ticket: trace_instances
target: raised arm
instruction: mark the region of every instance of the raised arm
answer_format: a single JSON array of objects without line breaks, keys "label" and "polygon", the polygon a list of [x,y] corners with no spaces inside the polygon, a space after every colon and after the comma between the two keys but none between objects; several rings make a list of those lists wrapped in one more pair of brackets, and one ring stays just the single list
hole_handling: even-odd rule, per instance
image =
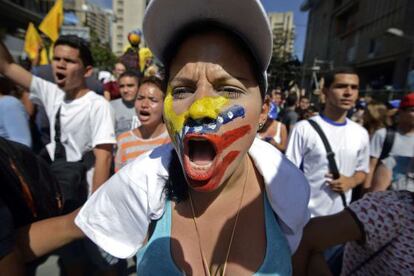
[{"label": "raised arm", "polygon": [[15,83],[23,87],[25,89],[29,91],[32,79],[32,74],[28,71],[14,62],[12,57],[10,53],[4,44],[0,40],[0,73],[8,78]]}]

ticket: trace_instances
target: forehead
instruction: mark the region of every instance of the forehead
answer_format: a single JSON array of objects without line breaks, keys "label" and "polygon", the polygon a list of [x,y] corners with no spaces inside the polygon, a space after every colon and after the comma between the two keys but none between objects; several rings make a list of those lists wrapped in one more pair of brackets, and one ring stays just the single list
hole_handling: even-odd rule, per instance
[{"label": "forehead", "polygon": [[119,83],[121,84],[125,84],[129,83],[128,84],[132,83],[134,84],[138,84],[138,79],[134,77],[130,76],[124,76],[119,79]]},{"label": "forehead", "polygon": [[215,66],[215,70],[224,70],[231,75],[237,76],[250,77],[253,75],[253,69],[250,55],[244,49],[234,37],[227,35],[223,32],[217,31],[213,31],[200,34],[193,34],[183,41],[171,63],[170,69],[170,76],[173,76],[182,68],[189,64],[204,63]]},{"label": "forehead", "polygon": [[163,97],[163,93],[161,89],[156,85],[155,84],[150,82],[145,82],[147,83],[143,83],[139,88],[138,94],[147,94],[155,96]]},{"label": "forehead", "polygon": [[116,63],[115,65],[115,69],[116,69],[120,70],[118,69],[122,70],[126,68],[125,67],[122,63]]},{"label": "forehead", "polygon": [[72,56],[72,58],[79,58],[80,53],[79,49],[77,49],[68,45],[56,45],[58,46],[54,47],[54,55],[57,56]]},{"label": "forehead", "polygon": [[358,75],[354,74],[346,73],[338,73],[340,74],[335,74],[333,82],[333,84],[340,83],[358,84],[359,84],[359,79]]}]

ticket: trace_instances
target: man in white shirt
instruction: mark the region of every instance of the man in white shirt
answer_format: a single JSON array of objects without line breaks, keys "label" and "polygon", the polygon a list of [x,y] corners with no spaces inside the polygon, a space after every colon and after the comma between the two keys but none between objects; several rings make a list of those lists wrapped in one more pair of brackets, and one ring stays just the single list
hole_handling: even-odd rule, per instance
[{"label": "man in white shirt", "polygon": [[[113,115],[108,102],[103,98],[87,88],[85,78],[92,74],[93,59],[87,44],[81,39],[75,36],[62,36],[55,42],[52,66],[56,85],[35,76],[20,66],[12,62],[8,55],[7,50],[2,44],[0,48],[0,73],[31,92],[33,96],[40,99],[45,107],[51,126],[55,125],[56,112],[61,108],[60,116],[61,126],[61,140],[66,152],[67,161],[79,161],[86,152],[92,150],[95,156],[95,169],[93,174],[92,191],[94,191],[109,178],[112,155],[112,146],[116,143],[113,124]],[[56,143],[53,138],[51,143],[47,145],[48,153],[53,161]],[[51,137],[55,137],[55,128],[50,127]]]},{"label": "man in white shirt", "polygon": [[358,97],[359,77],[355,72],[347,68],[339,68],[326,75],[323,91],[326,97],[326,102],[323,112],[319,115],[312,117],[311,120],[316,121],[325,134],[335,155],[335,159],[340,175],[339,179],[333,179],[329,167],[326,150],[321,138],[308,121],[302,121],[296,124],[289,139],[286,155],[295,165],[301,168],[310,184],[311,192],[309,206],[312,217],[334,214],[340,212],[344,207],[340,194],[345,193],[346,203],[350,202],[352,189],[363,182],[369,169],[369,138],[366,130],[346,117],[348,110],[353,107]]}]

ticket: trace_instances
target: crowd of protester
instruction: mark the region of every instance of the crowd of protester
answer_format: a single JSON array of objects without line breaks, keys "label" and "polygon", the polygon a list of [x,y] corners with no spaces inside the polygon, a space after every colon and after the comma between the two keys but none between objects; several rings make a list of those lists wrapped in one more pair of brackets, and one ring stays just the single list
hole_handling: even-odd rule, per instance
[{"label": "crowd of protester", "polygon": [[[93,75],[93,58],[86,42],[77,36],[61,36],[55,43],[52,65],[23,67],[15,63],[4,45],[0,45],[0,179],[3,186],[0,198],[0,275],[33,275],[45,254],[59,255],[59,266],[65,275],[127,275],[126,262],[120,259],[137,254],[138,273],[142,275],[182,271],[194,275],[228,274],[241,275],[253,271],[301,275],[414,275],[414,91],[397,100],[382,102],[371,97],[359,97],[359,75],[350,68],[336,68],[324,75],[323,102],[317,101],[304,91],[294,89],[286,91],[279,87],[266,87],[263,77],[270,53],[262,48],[253,33],[244,30],[238,22],[217,17],[217,23],[189,18],[177,29],[169,25],[167,16],[157,21],[147,17],[169,9],[167,1],[155,0],[146,16],[147,26],[152,24],[171,32],[165,42],[155,39],[160,35],[148,27],[146,38],[151,48],[164,64],[152,59],[144,62],[130,59],[139,52],[140,32],[134,33],[134,46],[115,63],[112,72],[99,73],[99,80]],[[270,40],[266,21],[261,21],[261,4],[253,1],[256,7],[240,4],[241,13],[255,13],[257,23],[262,26],[261,38]],[[212,153],[219,155],[229,147],[233,148],[214,171],[211,182],[203,170]],[[187,9],[201,9],[196,0]],[[224,188],[236,183],[241,190]],[[244,242],[232,244],[237,227],[236,237]],[[225,242],[220,245],[212,244],[215,239]],[[227,137],[222,142],[217,133]],[[230,238],[220,239],[224,232]],[[220,227],[226,230],[213,232]],[[229,100],[235,105],[226,105]]]}]

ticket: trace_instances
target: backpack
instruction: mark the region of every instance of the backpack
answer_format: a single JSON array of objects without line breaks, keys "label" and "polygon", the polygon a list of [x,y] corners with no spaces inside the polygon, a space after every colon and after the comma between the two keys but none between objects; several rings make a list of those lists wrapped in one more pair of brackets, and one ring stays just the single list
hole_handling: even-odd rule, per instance
[{"label": "backpack", "polygon": [[29,224],[36,221],[61,214],[62,204],[62,199],[59,187],[55,178],[51,172],[49,166],[44,160],[33,153],[30,148],[22,144],[10,141],[0,137],[0,196],[7,206],[13,216],[14,223],[16,228]]},{"label": "backpack", "polygon": [[382,149],[379,159],[380,160],[382,160],[388,157],[393,145],[395,138],[395,130],[391,128],[386,128],[386,133]]}]

